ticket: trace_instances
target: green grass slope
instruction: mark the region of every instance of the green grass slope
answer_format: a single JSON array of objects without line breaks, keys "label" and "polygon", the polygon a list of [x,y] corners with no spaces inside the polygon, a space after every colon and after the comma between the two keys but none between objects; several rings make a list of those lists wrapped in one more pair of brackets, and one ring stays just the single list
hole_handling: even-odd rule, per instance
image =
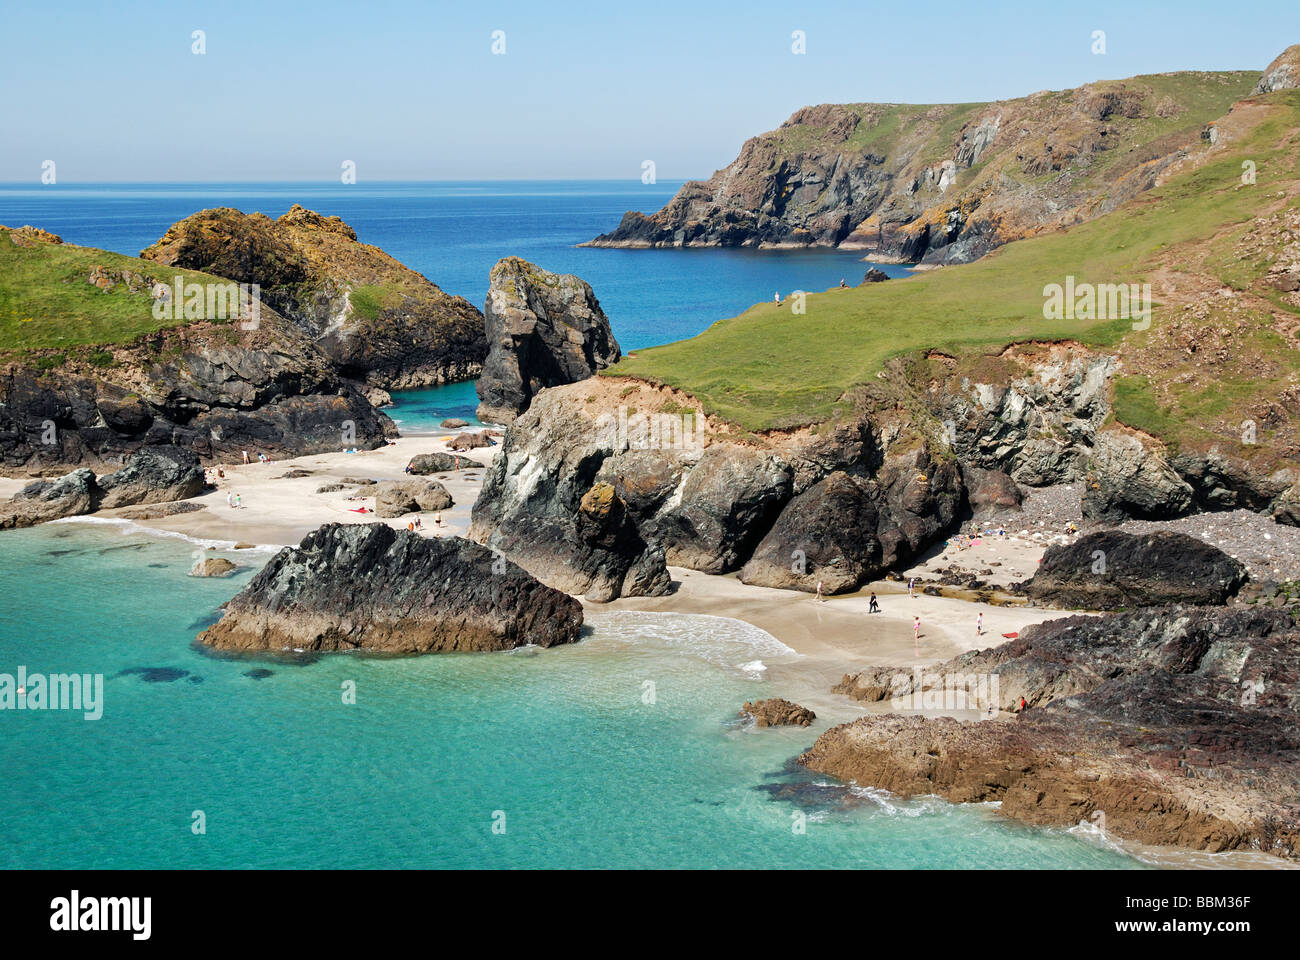
[{"label": "green grass slope", "polygon": [[[975,263],[849,289],[809,294],[804,316],[767,302],[715,324],[694,339],[639,351],[603,373],[666,384],[694,395],[712,413],[753,431],[787,428],[832,419],[839,399],[854,386],[873,382],[890,359],[930,348],[957,356],[993,353],[1015,342],[1069,340],[1113,348],[1136,359],[1168,348],[1161,337],[1175,320],[1181,325],[1195,291],[1225,285],[1246,291],[1261,281],[1269,256],[1243,259],[1226,253],[1258,216],[1298,206],[1300,91],[1285,91],[1255,98],[1243,105],[1241,129],[1220,153],[1107,215],[1064,231],[1011,243]],[[1143,374],[1147,379],[1123,383],[1118,391],[1124,410],[1158,429],[1177,430],[1191,414],[1228,416],[1232,408],[1292,382],[1300,366],[1300,352],[1289,348],[1268,308],[1233,314],[1250,328],[1234,341],[1235,361],[1217,370],[1213,383],[1191,381],[1171,390],[1159,368]],[[1046,320],[1043,315],[1045,284],[1064,283],[1069,274],[1079,283],[1151,283],[1155,307],[1150,331],[1135,332],[1129,320]],[[1242,185],[1242,162],[1256,164],[1257,184]],[[1300,312],[1289,302],[1261,294],[1274,311]],[[1213,325],[1220,314],[1214,307],[1200,322]]]}]

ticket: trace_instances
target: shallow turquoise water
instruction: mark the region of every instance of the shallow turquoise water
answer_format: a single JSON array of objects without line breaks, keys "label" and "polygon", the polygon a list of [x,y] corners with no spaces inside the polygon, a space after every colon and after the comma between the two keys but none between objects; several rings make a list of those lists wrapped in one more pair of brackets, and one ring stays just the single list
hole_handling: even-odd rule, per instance
[{"label": "shallow turquoise water", "polygon": [[[822,730],[752,730],[732,720],[743,700],[782,693],[741,667],[760,659],[777,666],[796,656],[770,637],[737,621],[666,614],[596,614],[584,642],[560,650],[394,659],[331,656],[308,663],[216,659],[193,648],[192,639],[253,571],[223,581],[188,578],[194,545],[74,522],[0,535],[0,671],[104,673],[105,716],[88,722],[78,713],[1,711],[4,772],[0,782],[0,867],[1139,867],[1139,863],[1082,837],[1012,825],[988,809],[956,807],[933,799],[904,803],[867,791],[851,791],[788,764]],[[151,683],[129,669],[166,666],[189,674]],[[342,703],[343,682],[356,681],[356,705]],[[190,831],[195,810],[206,814],[206,835]],[[495,811],[504,812],[505,833],[493,833]],[[261,681],[244,675],[256,667],[274,671]],[[792,830],[798,813],[807,819],[805,833]],[[654,684],[654,703],[644,703],[647,680]]]}]

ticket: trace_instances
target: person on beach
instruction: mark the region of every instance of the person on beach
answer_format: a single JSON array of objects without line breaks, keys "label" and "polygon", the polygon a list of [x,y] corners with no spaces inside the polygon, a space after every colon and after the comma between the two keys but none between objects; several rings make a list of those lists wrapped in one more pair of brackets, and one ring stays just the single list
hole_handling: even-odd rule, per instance
[{"label": "person on beach", "polygon": [[916,578],[912,577],[909,581],[908,586],[908,594],[910,598],[915,599],[915,586]]},{"label": "person on beach", "polygon": [[869,613],[879,613],[880,609],[876,595],[873,591],[870,596],[869,609]]},{"label": "person on beach", "polygon": [[981,610],[977,617],[977,636],[982,636],[983,632],[982,624],[983,618],[983,614]]},{"label": "person on beach", "polygon": [[233,509],[235,505],[233,497],[233,493],[229,492],[227,494],[226,501],[229,507]]},{"label": "person on beach", "polygon": [[235,496],[235,508],[242,508],[242,498],[240,494],[236,493]]},{"label": "person on beach", "polygon": [[1019,709],[1018,712],[1022,714],[1027,710],[1028,706],[1026,701],[1023,695],[1020,699]]},{"label": "person on beach", "polygon": [[245,449],[242,453],[242,459],[244,464],[246,465],[250,463],[248,452]]},{"label": "person on beach", "polygon": [[914,616],[914,641],[919,641],[920,621],[918,616]]},{"label": "person on beach", "polygon": [[439,528],[441,527],[443,523],[441,513],[440,511],[435,513],[435,526]]},{"label": "person on beach", "polygon": [[820,579],[817,583],[816,594],[816,599],[820,602],[824,602],[823,591],[823,583]]}]

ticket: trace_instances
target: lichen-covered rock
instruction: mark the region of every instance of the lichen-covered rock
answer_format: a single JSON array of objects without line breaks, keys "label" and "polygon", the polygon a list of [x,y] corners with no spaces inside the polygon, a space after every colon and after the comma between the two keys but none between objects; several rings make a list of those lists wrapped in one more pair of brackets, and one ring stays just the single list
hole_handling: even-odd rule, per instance
[{"label": "lichen-covered rock", "polygon": [[406,654],[458,651],[493,651],[533,644],[544,647],[576,641],[583,621],[581,606],[575,600],[538,582],[518,567],[485,548],[460,538],[425,538],[381,524],[327,524],[307,536],[298,547],[282,549],[226,606],[221,621],[198,636],[202,643],[221,649],[278,652],[285,650],[336,651],[359,650]]},{"label": "lichen-covered rock", "polygon": [[1217,548],[1185,534],[1165,531],[1138,535],[1109,530],[1087,534],[1071,544],[1049,546],[1033,578],[1026,584],[1029,596],[1040,603],[1075,609],[1102,610],[1171,604],[1222,604],[1242,586],[1248,577],[1244,566]]},{"label": "lichen-covered rock", "polygon": [[481,402],[476,416],[483,422],[508,424],[527,407],[540,389],[581,381],[620,359],[621,353],[607,319],[589,285],[576,276],[551,273],[515,256],[500,260],[492,269],[485,311],[486,330],[489,352],[476,388]]},{"label": "lichen-covered rock", "polygon": [[203,210],[173,225],[158,242],[141,252],[141,258],[259,285],[261,301],[296,324],[344,375],[381,388],[411,388],[467,379],[479,373],[486,350],[481,313],[462,297],[452,297],[378,248],[359,242],[354,231],[338,217],[326,217],[296,205],[275,221],[261,213],[248,214],[229,208]]},{"label": "lichen-covered rock", "polygon": [[1300,43],[1289,47],[1266,68],[1255,89],[1255,93],[1260,94],[1300,87]]}]

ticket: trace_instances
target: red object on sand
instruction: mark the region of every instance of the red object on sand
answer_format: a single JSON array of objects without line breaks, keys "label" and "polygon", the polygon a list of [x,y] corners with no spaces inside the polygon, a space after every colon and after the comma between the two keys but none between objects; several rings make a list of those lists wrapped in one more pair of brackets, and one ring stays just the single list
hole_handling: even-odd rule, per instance
[{"label": "red object on sand", "polygon": [[1019,636],[1018,632],[1011,632],[1009,633],[1003,633],[1002,636],[1008,639],[1015,639]]},{"label": "red object on sand", "polygon": [[350,508],[350,512],[367,513],[367,508],[361,507],[363,508]]}]

